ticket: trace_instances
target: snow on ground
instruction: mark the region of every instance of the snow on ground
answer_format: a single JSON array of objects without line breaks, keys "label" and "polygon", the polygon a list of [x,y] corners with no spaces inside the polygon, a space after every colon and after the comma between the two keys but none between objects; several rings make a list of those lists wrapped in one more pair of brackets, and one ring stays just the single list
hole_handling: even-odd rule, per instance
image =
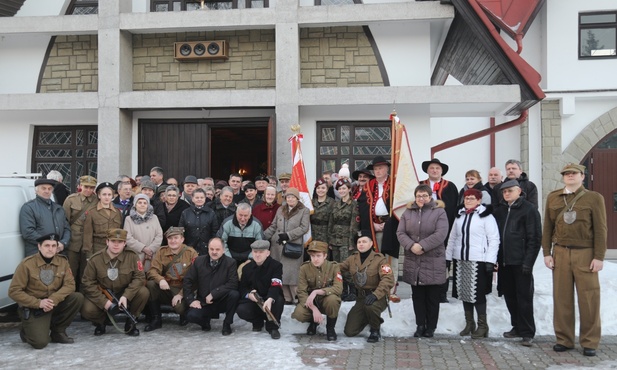
[{"label": "snow on ground", "polygon": [[[0,327],[0,369],[25,368],[108,368],[112,367],[129,368],[201,368],[218,369],[229,368],[268,369],[274,368],[295,369],[306,368],[296,351],[299,344],[296,336],[305,334],[307,325],[291,319],[292,306],[286,306],[282,320],[281,339],[277,341],[271,340],[265,330],[260,333],[252,333],[250,324],[236,317],[232,326],[234,333],[226,338],[221,335],[222,320],[213,320],[212,332],[203,333],[198,326],[191,324],[181,328],[176,325],[176,315],[165,314],[163,329],[148,333],[142,332],[140,337],[130,338],[118,333],[111,327],[107,327],[107,334],[98,338],[92,335],[94,328],[88,322],[76,321],[67,332],[77,340],[74,345],[59,345],[53,344],[42,350],[34,350],[20,341],[18,336],[19,326]],[[552,285],[551,272],[544,267],[543,260],[539,257],[534,269],[536,291],[534,300],[537,335],[553,335],[552,318]],[[382,335],[388,337],[410,337],[415,329],[415,324],[409,286],[402,282],[399,291],[402,301],[397,304],[391,304],[392,318],[385,311],[382,316],[385,321],[382,327]],[[606,262],[600,275],[602,294],[601,310],[603,335],[617,335],[617,263]],[[465,324],[461,301],[450,298],[450,303],[441,305],[435,345],[439,345],[439,335],[456,336]],[[344,337],[343,329],[348,312],[352,306],[352,302],[344,302],[337,323],[338,342],[324,342],[309,345],[334,350],[362,349],[367,346],[368,328],[357,338]],[[499,338],[501,333],[510,329],[509,316],[504,302],[495,292],[489,296],[488,309],[490,337]],[[495,346],[517,345],[506,341],[496,341]],[[325,333],[325,323],[318,328],[319,333]],[[138,328],[143,329],[141,322]]]}]

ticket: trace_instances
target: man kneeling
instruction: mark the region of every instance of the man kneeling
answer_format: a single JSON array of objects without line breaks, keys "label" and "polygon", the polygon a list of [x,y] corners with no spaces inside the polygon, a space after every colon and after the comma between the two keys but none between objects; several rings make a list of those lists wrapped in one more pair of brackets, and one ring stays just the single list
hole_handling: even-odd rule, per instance
[{"label": "man kneeling", "polygon": [[308,335],[315,335],[317,326],[323,322],[322,312],[327,315],[327,341],[335,341],[337,337],[335,327],[341,303],[342,283],[342,277],[337,262],[327,261],[328,246],[326,242],[314,241],[309,245],[308,250],[311,260],[304,263],[300,269],[297,293],[299,302],[291,317],[301,322],[310,322],[307,332]]},{"label": "man kneeling", "polygon": [[281,317],[284,307],[284,299],[282,291],[282,264],[270,257],[270,242],[266,240],[256,240],[250,246],[252,250],[252,260],[241,266],[240,291],[241,298],[236,312],[240,318],[253,323],[253,331],[261,331],[265,322],[266,329],[274,340],[280,338],[279,328]]}]

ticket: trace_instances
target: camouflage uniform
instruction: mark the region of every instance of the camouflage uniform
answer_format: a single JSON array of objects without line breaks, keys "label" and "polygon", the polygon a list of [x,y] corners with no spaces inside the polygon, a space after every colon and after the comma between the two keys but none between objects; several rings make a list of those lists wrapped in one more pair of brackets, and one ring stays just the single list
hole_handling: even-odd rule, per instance
[{"label": "camouflage uniform", "polygon": [[329,244],[332,249],[333,260],[339,262],[346,260],[349,256],[350,252],[350,247],[355,247],[359,224],[359,214],[358,205],[356,200],[350,199],[348,202],[336,201],[329,216],[328,230]]},{"label": "camouflage uniform", "polygon": [[312,239],[316,241],[322,241],[328,243],[328,224],[330,217],[330,213],[332,212],[332,208],[335,202],[333,199],[328,197],[325,201],[320,204],[315,197],[312,201],[314,210],[314,213],[310,215],[311,231]]}]

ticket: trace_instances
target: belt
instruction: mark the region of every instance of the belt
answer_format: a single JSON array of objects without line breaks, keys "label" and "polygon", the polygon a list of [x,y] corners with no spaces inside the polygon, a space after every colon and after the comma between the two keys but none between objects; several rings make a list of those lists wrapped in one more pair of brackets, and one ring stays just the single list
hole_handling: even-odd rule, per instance
[{"label": "belt", "polygon": [[572,246],[568,246],[559,244],[555,244],[553,245],[568,249],[584,249],[588,247]]}]

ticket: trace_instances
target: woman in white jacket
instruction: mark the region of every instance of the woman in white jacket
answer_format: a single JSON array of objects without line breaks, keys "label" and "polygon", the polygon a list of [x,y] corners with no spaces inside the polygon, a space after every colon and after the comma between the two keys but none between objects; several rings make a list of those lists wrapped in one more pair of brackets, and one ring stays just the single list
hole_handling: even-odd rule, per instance
[{"label": "woman in white jacket", "polygon": [[130,215],[125,218],[124,229],[127,230],[127,247],[136,252],[139,256],[141,261],[144,265],[144,272],[148,271],[150,267],[152,258],[158,249],[160,249],[163,237],[162,229],[147,196],[143,194],[139,194],[135,196],[133,206],[130,211]]},{"label": "woman in white jacket", "polygon": [[[488,337],[489,328],[487,323],[486,306],[486,295],[492,291],[492,277],[497,257],[500,240],[498,227],[495,219],[492,215],[491,209],[482,205],[482,192],[476,189],[469,189],[464,192],[464,207],[459,210],[451,230],[445,257],[448,262],[454,260],[454,270],[453,296],[463,301],[466,323],[464,330],[460,332],[461,336],[470,335],[474,339]],[[474,306],[478,315],[478,322],[477,331],[474,318]]]}]

